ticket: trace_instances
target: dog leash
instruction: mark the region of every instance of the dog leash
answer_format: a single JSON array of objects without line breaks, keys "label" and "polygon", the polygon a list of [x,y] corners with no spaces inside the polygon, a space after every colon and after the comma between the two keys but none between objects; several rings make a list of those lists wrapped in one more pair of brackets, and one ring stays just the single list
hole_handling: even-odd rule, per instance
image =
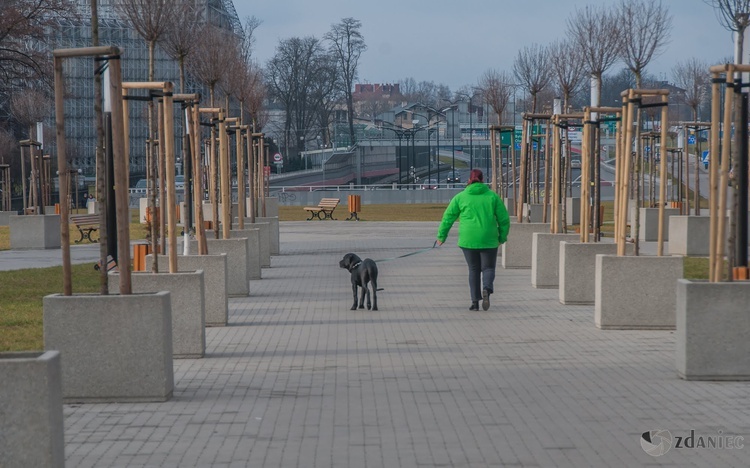
[{"label": "dog leash", "polygon": [[379,260],[376,260],[376,262],[384,262],[402,258],[419,254],[424,252],[429,251],[435,248],[437,244],[437,240],[433,244],[433,246],[428,248],[422,249],[402,255],[395,257],[388,258]]}]

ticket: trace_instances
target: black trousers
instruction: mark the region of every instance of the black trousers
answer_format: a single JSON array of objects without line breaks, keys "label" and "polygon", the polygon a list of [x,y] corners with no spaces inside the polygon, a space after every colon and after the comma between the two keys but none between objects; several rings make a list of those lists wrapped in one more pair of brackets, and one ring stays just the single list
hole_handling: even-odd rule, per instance
[{"label": "black trousers", "polygon": [[469,272],[469,284],[472,302],[476,302],[482,299],[482,289],[487,289],[490,293],[494,293],[494,282],[498,247],[486,249],[475,249],[461,248],[467,263]]}]

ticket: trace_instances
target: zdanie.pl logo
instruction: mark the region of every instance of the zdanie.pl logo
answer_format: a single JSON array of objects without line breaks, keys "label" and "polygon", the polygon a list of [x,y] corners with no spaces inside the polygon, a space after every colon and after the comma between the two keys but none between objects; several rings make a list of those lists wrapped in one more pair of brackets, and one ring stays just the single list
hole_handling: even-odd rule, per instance
[{"label": "zdanie.pl logo", "polygon": [[641,446],[646,453],[653,456],[660,456],[666,454],[670,449],[672,445],[672,434],[667,430],[651,430],[643,433],[640,440]]},{"label": "zdanie.pl logo", "polygon": [[695,431],[691,430],[689,436],[674,436],[667,430],[651,430],[643,433],[640,440],[641,446],[646,453],[653,456],[660,456],[665,454],[674,446],[675,449],[744,449],[744,437],[735,435],[726,435],[720,430],[717,435],[695,435]]}]

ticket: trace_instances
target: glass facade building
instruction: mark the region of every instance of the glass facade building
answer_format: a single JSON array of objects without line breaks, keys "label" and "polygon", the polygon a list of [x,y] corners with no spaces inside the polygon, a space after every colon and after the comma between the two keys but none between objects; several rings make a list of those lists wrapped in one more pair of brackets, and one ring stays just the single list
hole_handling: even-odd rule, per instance
[{"label": "glass facade building", "polygon": [[[94,71],[100,64],[89,58],[66,60],[64,70],[67,92],[65,110],[69,160],[72,167],[81,170],[85,175],[92,176],[95,172],[96,126],[94,120]],[[130,25],[128,21],[120,17],[113,7],[114,0],[99,0],[99,40],[101,45],[113,45],[123,49],[122,62],[124,81],[148,81],[148,45]],[[56,30],[51,30],[48,44],[54,48],[75,48],[91,46],[90,0],[76,0],[79,20],[63,19]],[[130,116],[130,157],[131,179],[141,178],[146,171],[146,144],[148,136],[147,119],[147,103],[143,101],[128,101]],[[200,6],[204,19],[236,33],[241,34],[241,24],[231,0],[195,0]],[[173,59],[157,44],[155,51],[155,81],[171,81],[175,83],[175,89],[179,91],[179,69],[177,61]],[[186,76],[185,92],[207,94],[202,87],[188,72]],[[176,150],[180,153],[183,118],[177,108],[175,113],[176,133]],[[145,91],[139,94],[146,97]],[[134,96],[140,93],[131,91]]]}]

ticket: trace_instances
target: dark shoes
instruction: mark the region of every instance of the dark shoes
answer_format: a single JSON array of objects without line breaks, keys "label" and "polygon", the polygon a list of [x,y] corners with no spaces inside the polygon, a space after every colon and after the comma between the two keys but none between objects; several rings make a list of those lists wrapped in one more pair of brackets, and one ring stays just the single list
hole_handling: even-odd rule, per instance
[{"label": "dark shoes", "polygon": [[[492,292],[485,288],[482,292],[482,310],[487,311],[490,306],[490,301],[489,297]],[[470,311],[479,311],[479,301],[472,301],[471,305],[469,308]]]},{"label": "dark shoes", "polygon": [[486,311],[488,310],[490,306],[490,302],[489,297],[491,293],[486,289],[484,289],[482,293],[482,308],[485,312]]}]

